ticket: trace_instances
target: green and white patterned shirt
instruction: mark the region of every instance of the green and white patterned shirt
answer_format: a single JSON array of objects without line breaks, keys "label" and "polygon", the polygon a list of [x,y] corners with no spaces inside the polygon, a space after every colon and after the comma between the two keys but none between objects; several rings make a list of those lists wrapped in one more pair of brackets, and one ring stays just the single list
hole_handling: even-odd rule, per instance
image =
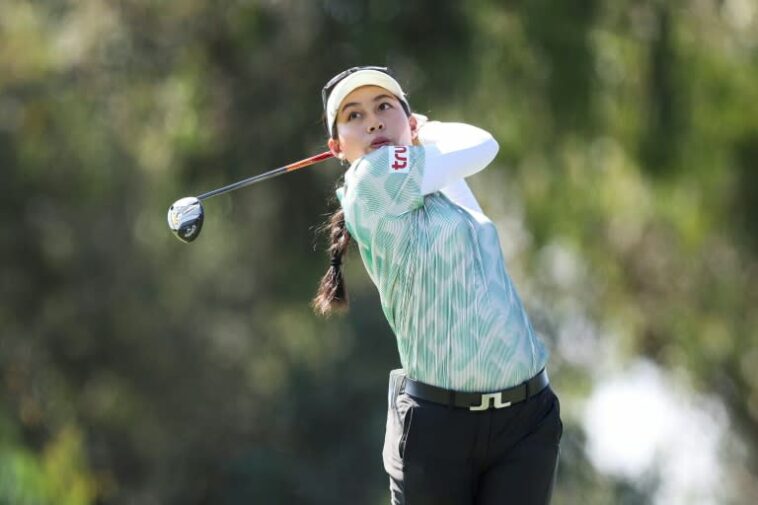
[{"label": "green and white patterned shirt", "polygon": [[424,126],[421,133],[433,131],[437,137],[421,146],[389,146],[381,148],[355,161],[345,174],[345,184],[336,192],[345,213],[346,226],[357,244],[367,272],[379,291],[383,312],[396,336],[401,363],[410,378],[447,389],[483,392],[499,390],[521,383],[533,376],[545,366],[549,354],[532,328],[521,301],[507,272],[496,227],[482,212],[462,179],[487,166],[497,153],[497,144],[488,133],[469,125],[432,122]]}]

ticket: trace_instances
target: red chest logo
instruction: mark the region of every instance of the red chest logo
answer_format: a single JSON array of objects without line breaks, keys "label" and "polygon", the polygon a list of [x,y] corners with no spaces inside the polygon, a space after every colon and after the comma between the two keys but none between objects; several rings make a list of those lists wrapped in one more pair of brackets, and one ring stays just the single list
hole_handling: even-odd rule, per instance
[{"label": "red chest logo", "polygon": [[392,152],[389,159],[390,167],[390,172],[408,172],[409,168],[408,157],[408,146],[396,146],[392,148]]}]

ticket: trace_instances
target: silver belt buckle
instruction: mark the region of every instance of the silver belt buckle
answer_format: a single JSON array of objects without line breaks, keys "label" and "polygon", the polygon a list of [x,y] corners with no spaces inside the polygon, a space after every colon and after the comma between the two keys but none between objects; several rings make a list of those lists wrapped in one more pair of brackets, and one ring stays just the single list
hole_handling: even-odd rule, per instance
[{"label": "silver belt buckle", "polygon": [[511,406],[512,402],[502,402],[502,392],[497,392],[495,393],[489,393],[481,395],[481,404],[479,405],[469,407],[469,411],[483,411],[489,409],[491,405],[496,409],[504,408]]}]

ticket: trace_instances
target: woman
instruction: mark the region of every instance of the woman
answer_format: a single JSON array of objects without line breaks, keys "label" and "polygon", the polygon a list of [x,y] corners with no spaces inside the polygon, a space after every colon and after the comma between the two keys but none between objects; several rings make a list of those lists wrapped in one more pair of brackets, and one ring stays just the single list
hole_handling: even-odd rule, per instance
[{"label": "woman", "polygon": [[342,208],[331,218],[331,265],[314,300],[315,310],[323,315],[347,303],[340,263],[352,236],[356,241],[365,266],[379,292],[383,311],[397,339],[402,368],[390,373],[389,408],[383,456],[394,504],[544,504],[550,502],[562,429],[558,400],[548,384],[545,368],[548,353],[534,332],[505,267],[496,228],[485,215],[463,179],[488,166],[499,147],[487,132],[465,124],[430,122],[412,112],[399,83],[382,67],[354,67],[334,77],[322,92],[331,153],[350,165],[337,195]]}]

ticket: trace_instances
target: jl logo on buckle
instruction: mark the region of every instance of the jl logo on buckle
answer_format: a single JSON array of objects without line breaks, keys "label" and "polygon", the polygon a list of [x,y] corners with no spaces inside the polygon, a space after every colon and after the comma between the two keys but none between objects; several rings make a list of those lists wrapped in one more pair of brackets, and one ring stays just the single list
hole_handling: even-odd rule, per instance
[{"label": "jl logo on buckle", "polygon": [[484,394],[480,397],[482,401],[480,405],[468,407],[470,411],[482,411],[486,410],[490,408],[491,400],[494,400],[494,408],[498,409],[511,406],[511,402],[503,402],[501,392],[496,393]]}]

